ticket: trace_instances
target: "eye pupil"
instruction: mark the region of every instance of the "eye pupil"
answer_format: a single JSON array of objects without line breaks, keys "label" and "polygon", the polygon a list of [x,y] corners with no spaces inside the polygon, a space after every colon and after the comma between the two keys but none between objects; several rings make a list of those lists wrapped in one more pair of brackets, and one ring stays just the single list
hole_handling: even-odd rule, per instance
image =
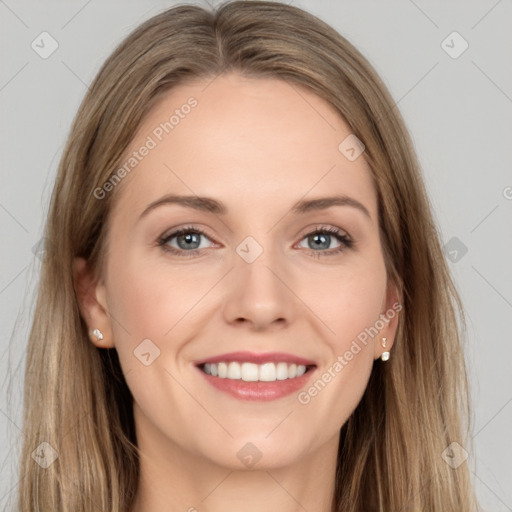
[{"label": "eye pupil", "polygon": [[[181,241],[186,241],[186,242],[183,247],[182,245],[180,248],[191,248],[191,243],[193,244],[195,243],[199,245],[199,237],[200,235],[196,233],[186,233],[188,234],[181,235],[177,237],[177,241],[179,246]],[[192,247],[195,248],[197,247]]]},{"label": "eye pupil", "polygon": [[[317,233],[312,236],[312,237],[315,241],[314,243],[317,248],[328,248],[329,244],[329,235],[326,235],[322,233]],[[322,239],[324,240],[319,240]]]}]

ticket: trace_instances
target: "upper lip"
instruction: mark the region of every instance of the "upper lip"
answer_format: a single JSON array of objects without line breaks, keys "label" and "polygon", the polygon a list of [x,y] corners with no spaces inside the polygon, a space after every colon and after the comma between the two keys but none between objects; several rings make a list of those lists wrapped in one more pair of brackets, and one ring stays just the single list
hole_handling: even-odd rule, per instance
[{"label": "upper lip", "polygon": [[199,366],[206,363],[233,362],[248,362],[256,364],[261,364],[273,362],[276,363],[283,362],[301,365],[310,366],[316,365],[314,361],[303,358],[292,354],[281,352],[256,353],[245,351],[239,351],[237,352],[232,352],[206,358],[195,362],[196,366]]}]

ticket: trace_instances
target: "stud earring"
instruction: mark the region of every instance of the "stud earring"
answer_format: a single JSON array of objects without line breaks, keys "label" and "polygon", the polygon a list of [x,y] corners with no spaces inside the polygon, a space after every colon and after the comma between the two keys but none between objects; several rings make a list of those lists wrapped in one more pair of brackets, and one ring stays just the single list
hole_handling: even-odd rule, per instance
[{"label": "stud earring", "polygon": [[95,328],[90,334],[94,335],[97,339],[99,341],[103,340],[103,335],[99,329]]},{"label": "stud earring", "polygon": [[[386,361],[389,360],[390,356],[390,352],[388,351],[386,351],[382,353],[381,358],[382,361]],[[381,343],[384,348],[386,347],[387,338],[383,337]]]}]

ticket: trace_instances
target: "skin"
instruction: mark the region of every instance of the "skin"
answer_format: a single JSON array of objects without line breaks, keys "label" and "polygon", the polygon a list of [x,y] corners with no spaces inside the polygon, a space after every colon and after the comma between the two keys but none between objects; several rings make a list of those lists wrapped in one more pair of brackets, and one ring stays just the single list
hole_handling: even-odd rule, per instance
[{"label": "skin", "polygon": [[[304,89],[273,79],[245,79],[233,73],[216,78],[207,88],[208,81],[180,86],[164,97],[144,120],[126,153],[139,149],[152,131],[192,95],[199,103],[137,166],[114,191],[119,195],[110,217],[105,269],[97,282],[84,260],[75,260],[75,276],[82,313],[90,329],[100,328],[105,339],[90,338],[97,347],[117,349],[126,381],[134,397],[134,413],[141,459],[141,481],[133,512],[154,512],[164,510],[197,510],[213,512],[279,510],[284,512],[329,510],[333,492],[339,431],[359,402],[366,388],[374,361],[393,346],[398,314],[381,329],[307,405],[299,403],[297,393],[271,402],[240,401],[215,389],[198,373],[193,361],[231,351],[286,352],[314,360],[318,367],[305,389],[349,349],[354,339],[397,302],[397,289],[387,278],[378,228],[377,197],[364,156],[350,162],[337,147],[352,132],[328,103]],[[191,224],[208,232],[201,238],[200,253],[187,258],[165,252],[156,242],[162,235]],[[206,196],[222,201],[229,211],[221,215],[172,204],[160,206],[138,219],[150,203],[171,192],[175,194]],[[296,201],[345,194],[365,205],[371,217],[348,205],[294,215],[290,210]],[[355,242],[355,246],[334,254],[341,243],[332,235],[319,250],[309,235],[317,228],[337,228]],[[250,264],[235,251],[248,235],[254,238],[264,251]],[[132,352],[147,338],[160,350],[160,355],[147,367]],[[263,454],[258,463],[249,469],[236,454],[249,441]],[[186,254],[187,245],[175,238],[167,244]],[[382,337],[388,338],[385,350],[380,343]]]}]

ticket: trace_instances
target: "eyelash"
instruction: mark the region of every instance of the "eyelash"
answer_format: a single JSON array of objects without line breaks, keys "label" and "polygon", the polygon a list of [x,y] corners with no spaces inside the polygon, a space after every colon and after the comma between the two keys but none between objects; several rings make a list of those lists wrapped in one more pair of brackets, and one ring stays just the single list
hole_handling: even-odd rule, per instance
[{"label": "eyelash", "polygon": [[[343,232],[335,228],[329,227],[317,227],[316,229],[305,234],[300,241],[310,236],[318,234],[325,234],[333,236],[341,243],[340,247],[326,251],[309,251],[311,256],[317,258],[325,256],[334,256],[354,246],[354,241],[348,236],[343,234]],[[167,245],[169,241],[178,236],[190,233],[195,233],[210,239],[209,235],[199,228],[192,226],[188,226],[172,232],[159,238],[157,243],[164,251],[186,258],[195,256],[203,250],[201,249],[196,249],[188,251],[180,250],[174,248]]]}]

